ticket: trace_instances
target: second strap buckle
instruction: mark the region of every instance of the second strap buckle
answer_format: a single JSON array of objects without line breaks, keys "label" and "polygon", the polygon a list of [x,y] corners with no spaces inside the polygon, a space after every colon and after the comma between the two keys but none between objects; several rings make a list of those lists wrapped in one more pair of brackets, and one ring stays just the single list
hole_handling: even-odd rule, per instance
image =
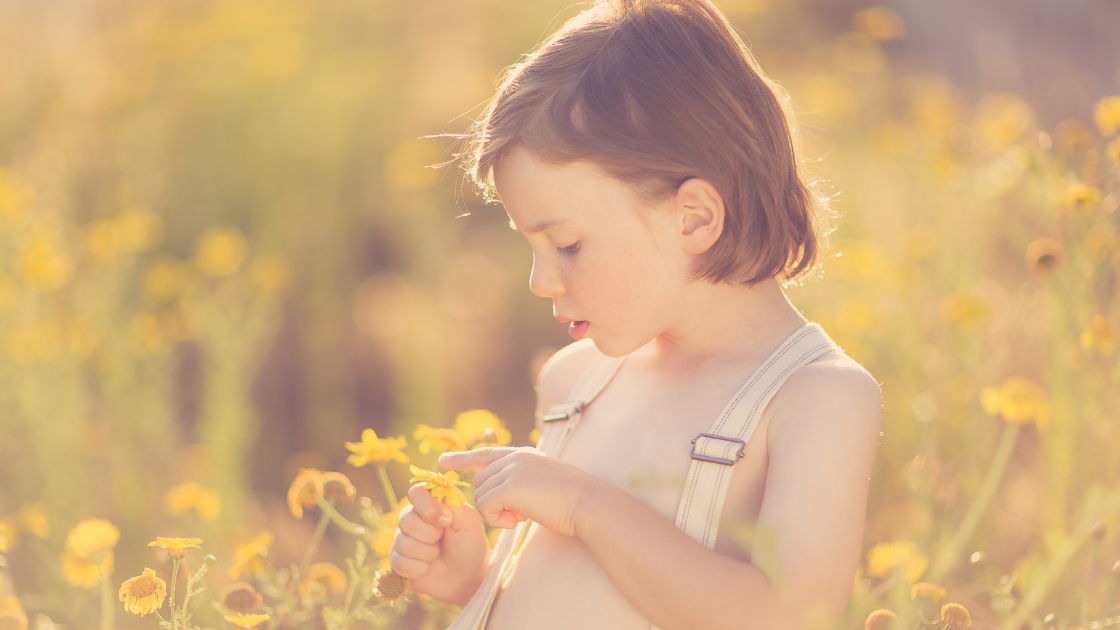
[{"label": "second strap buckle", "polygon": [[[744,456],[745,444],[744,440],[706,433],[700,433],[692,441],[692,449],[690,455],[690,459],[729,466],[734,465],[738,460]],[[733,459],[712,456],[696,452],[696,447],[697,441],[701,438],[706,438],[739,444]]]}]

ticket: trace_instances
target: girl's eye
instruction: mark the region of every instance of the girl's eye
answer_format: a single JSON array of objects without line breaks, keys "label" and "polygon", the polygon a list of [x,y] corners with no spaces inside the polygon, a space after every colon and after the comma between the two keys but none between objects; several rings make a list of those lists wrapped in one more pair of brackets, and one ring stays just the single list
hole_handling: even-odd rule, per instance
[{"label": "girl's eye", "polygon": [[579,249],[580,241],[576,241],[570,245],[565,247],[558,248],[558,250],[562,255],[569,256],[575,254]]}]

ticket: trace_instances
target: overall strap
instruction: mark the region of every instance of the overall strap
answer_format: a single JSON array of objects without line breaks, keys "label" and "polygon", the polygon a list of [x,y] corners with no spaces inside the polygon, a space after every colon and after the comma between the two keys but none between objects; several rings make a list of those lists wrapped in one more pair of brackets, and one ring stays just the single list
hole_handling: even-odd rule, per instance
[{"label": "overall strap", "polygon": [[[796,331],[760,366],[747,382],[727,404],[708,433],[701,433],[692,442],[691,465],[676,517],[676,526],[709,549],[714,548],[720,519],[734,464],[744,455],[745,445],[752,435],[762,411],[788,377],[796,370],[837,346],[817,323],[809,323]],[[650,630],[658,630],[651,623]]]},{"label": "overall strap", "polygon": [[784,382],[794,371],[835,347],[818,323],[809,323],[795,332],[760,366],[747,382],[727,404],[708,433],[701,433],[692,441],[691,466],[676,517],[677,527],[708,548],[714,548],[721,513],[734,464],[744,455],[745,443],[750,439],[763,410]]},{"label": "overall strap", "polygon": [[[544,426],[537,448],[553,457],[558,457],[579,422],[583,408],[593,400],[607,385],[624,362],[625,357],[612,358],[599,354],[591,362],[578,379],[566,401],[551,407],[549,411],[542,419]],[[489,567],[483,581],[472,597],[446,630],[481,630],[485,627],[491,607],[501,585],[512,573],[522,544],[528,535],[532,521],[523,521],[511,530],[503,530],[491,554]]]}]

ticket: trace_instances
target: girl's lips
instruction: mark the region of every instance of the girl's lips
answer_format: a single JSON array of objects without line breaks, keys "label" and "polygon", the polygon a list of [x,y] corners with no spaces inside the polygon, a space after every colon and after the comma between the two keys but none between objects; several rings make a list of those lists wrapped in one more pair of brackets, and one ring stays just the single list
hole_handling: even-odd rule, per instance
[{"label": "girl's lips", "polygon": [[589,322],[586,320],[576,320],[571,322],[569,329],[569,334],[573,339],[578,340],[582,339],[584,337],[589,326]]}]

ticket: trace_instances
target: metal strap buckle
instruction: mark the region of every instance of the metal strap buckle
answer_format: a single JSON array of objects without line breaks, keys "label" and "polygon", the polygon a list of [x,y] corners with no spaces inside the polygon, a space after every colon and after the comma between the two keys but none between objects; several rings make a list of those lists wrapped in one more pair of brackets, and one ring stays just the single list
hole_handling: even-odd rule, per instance
[{"label": "metal strap buckle", "polygon": [[[707,433],[700,433],[697,437],[692,440],[692,450],[690,454],[691,459],[712,463],[730,466],[735,464],[738,460],[744,456],[745,442],[740,439],[733,438]],[[701,437],[725,441],[738,444],[739,446],[734,459],[722,458],[696,453],[696,443]]]},{"label": "metal strap buckle", "polygon": [[553,408],[567,404],[568,406],[567,410],[563,412],[546,415],[542,417],[542,422],[547,423],[561,421],[566,421],[576,414],[580,412],[584,403],[581,401],[576,401],[569,403],[562,403],[553,407]]}]

